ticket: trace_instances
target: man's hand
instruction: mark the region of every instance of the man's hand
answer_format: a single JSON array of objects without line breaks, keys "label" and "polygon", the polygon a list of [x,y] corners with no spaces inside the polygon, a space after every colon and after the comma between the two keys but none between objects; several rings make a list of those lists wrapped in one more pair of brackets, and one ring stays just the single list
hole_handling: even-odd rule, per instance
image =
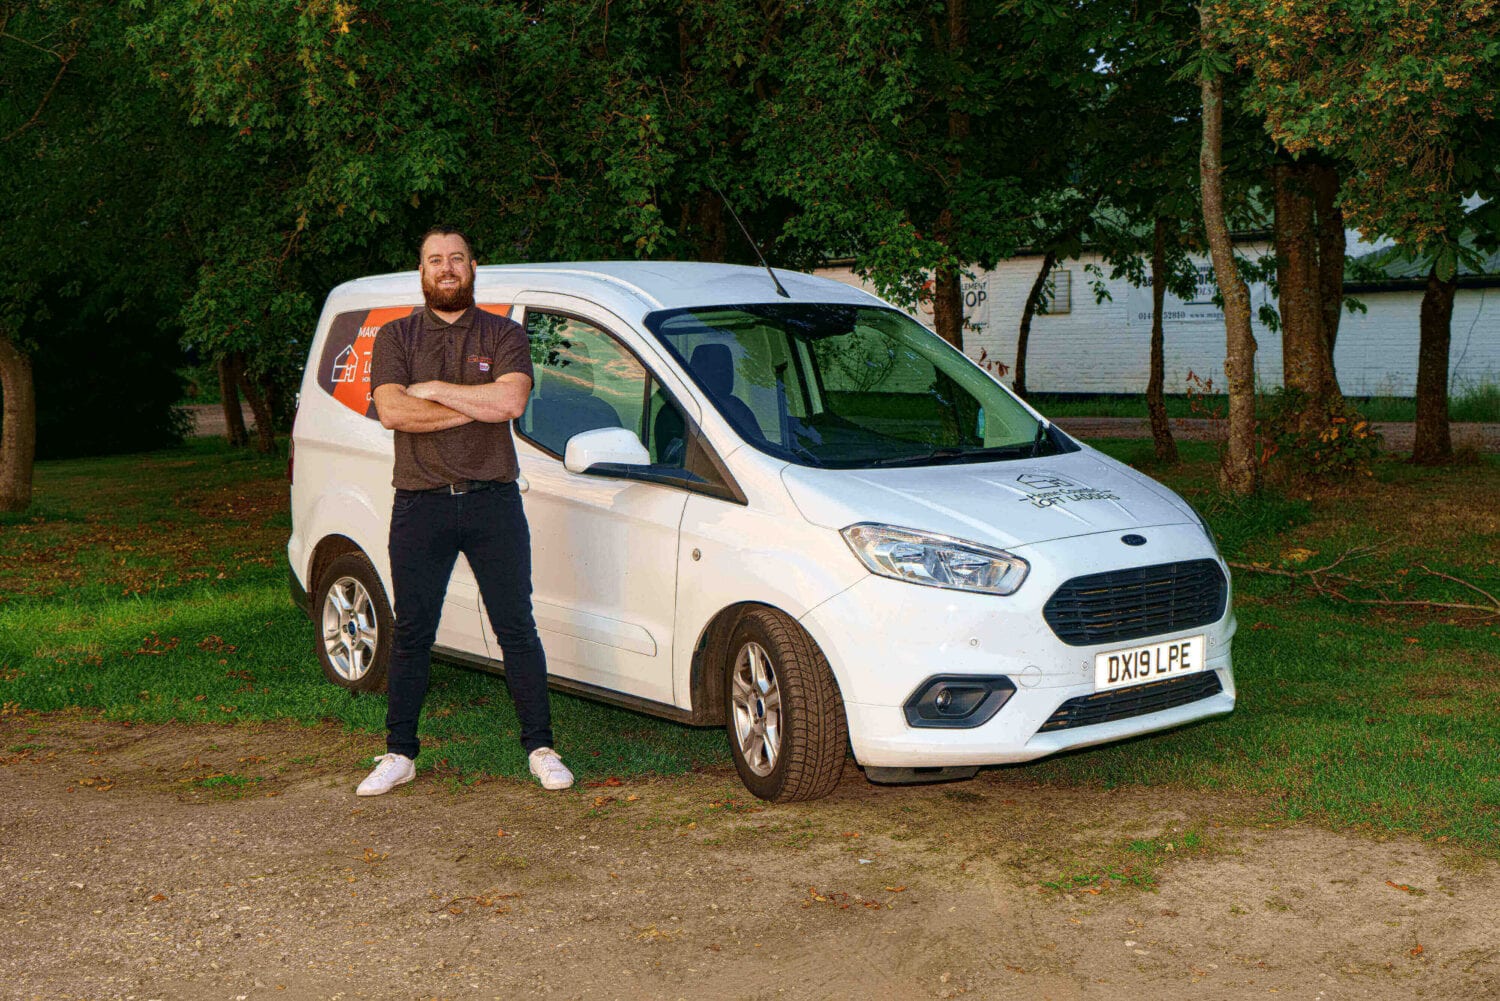
[{"label": "man's hand", "polygon": [[411,394],[410,388],[392,384],[386,384],[375,388],[373,398],[382,426],[388,429],[417,433],[423,433],[444,430],[471,422],[473,418],[429,399]]}]

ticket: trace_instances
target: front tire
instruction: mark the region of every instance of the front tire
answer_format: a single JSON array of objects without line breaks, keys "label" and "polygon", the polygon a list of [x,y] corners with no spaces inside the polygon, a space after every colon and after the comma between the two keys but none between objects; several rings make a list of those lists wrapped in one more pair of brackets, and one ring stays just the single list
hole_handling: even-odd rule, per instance
[{"label": "front tire", "polygon": [[386,594],[373,564],[362,552],[350,552],[333,559],[322,575],[314,595],[315,623],[318,629],[317,651],[319,662],[328,681],[347,689],[360,692],[378,692],[386,690],[387,672],[394,619]]},{"label": "front tire", "polygon": [[745,786],[758,798],[775,802],[805,801],[825,797],[836,785],[843,770],[848,734],[840,691],[825,657],[808,634],[790,618],[771,609],[759,608],[744,613],[733,632],[725,665],[726,726],[735,766]]}]

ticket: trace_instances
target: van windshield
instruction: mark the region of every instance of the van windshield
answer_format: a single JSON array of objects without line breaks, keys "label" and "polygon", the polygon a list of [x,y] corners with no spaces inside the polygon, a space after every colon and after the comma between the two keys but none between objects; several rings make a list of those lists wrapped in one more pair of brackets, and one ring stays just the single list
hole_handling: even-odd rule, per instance
[{"label": "van windshield", "polygon": [[746,442],[767,453],[808,467],[851,468],[998,461],[1072,450],[1065,438],[1051,431],[966,356],[901,312],[886,308],[838,304],[779,303],[672,309],[650,313],[644,320]]}]

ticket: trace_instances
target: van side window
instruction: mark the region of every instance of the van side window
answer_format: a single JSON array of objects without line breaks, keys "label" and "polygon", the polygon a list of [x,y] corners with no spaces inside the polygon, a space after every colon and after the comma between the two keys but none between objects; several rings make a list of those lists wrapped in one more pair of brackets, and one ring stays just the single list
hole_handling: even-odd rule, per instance
[{"label": "van side window", "polygon": [[525,320],[531,345],[535,379],[530,402],[519,423],[519,431],[552,453],[563,455],[568,439],[580,432],[620,426],[641,433],[647,375],[640,363],[605,331],[576,318],[529,309]]}]

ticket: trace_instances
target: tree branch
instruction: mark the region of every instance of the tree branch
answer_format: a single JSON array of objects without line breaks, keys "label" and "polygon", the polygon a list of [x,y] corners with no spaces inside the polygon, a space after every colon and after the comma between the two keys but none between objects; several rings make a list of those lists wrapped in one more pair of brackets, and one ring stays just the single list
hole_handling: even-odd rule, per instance
[{"label": "tree branch", "polygon": [[55,76],[47,90],[42,97],[36,109],[27,121],[7,135],[0,142],[8,143],[36,124],[57,88],[69,65],[77,53],[77,47],[65,57],[59,56],[61,64]]},{"label": "tree branch", "polygon": [[1400,580],[1374,581],[1329,571],[1348,561],[1366,558],[1374,553],[1378,547],[1369,546],[1352,548],[1325,566],[1307,570],[1293,570],[1256,564],[1227,562],[1231,568],[1252,573],[1271,575],[1306,583],[1318,594],[1349,604],[1397,607],[1420,607],[1481,613],[1487,617],[1500,617],[1500,598],[1471,582],[1420,564],[1418,568],[1430,576],[1450,581],[1477,593],[1489,601],[1489,605],[1423,599],[1393,598],[1381,593],[1380,598],[1351,597],[1344,590],[1351,585],[1380,592],[1383,587],[1400,587]]}]

